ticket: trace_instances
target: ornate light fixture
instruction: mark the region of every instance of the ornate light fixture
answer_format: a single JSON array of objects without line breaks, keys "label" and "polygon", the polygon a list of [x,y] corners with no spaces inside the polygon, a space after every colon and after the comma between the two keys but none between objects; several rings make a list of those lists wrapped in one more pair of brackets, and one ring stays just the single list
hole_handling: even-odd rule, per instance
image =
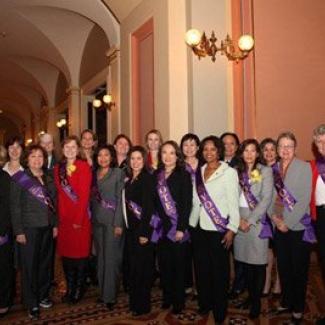
[{"label": "ornate light fixture", "polygon": [[61,118],[56,124],[56,125],[60,130],[60,128],[64,128],[65,127],[67,122],[65,118]]},{"label": "ornate light fixture", "polygon": [[105,94],[102,98],[102,100],[100,99],[94,99],[92,103],[93,107],[98,108],[102,107],[102,106],[106,107],[110,112],[112,108],[113,107],[115,106],[115,102],[113,102],[112,97],[113,96],[109,94]]},{"label": "ornate light fixture", "polygon": [[202,33],[196,29],[191,29],[187,31],[185,39],[186,39],[186,43],[190,46],[195,55],[200,59],[203,57],[210,56],[212,61],[215,62],[217,52],[220,52],[221,55],[225,55],[229,60],[238,62],[248,56],[249,52],[253,49],[254,45],[254,40],[252,36],[247,34],[240,37],[238,41],[238,46],[239,50],[236,49],[232,40],[229,35],[222,41],[220,47],[216,46],[217,39],[213,30],[210,38],[207,38],[205,32]]}]

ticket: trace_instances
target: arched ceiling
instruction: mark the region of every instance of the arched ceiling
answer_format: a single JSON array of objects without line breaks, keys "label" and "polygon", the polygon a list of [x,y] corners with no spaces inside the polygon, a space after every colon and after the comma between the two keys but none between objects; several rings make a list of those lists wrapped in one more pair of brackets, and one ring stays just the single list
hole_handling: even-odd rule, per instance
[{"label": "arched ceiling", "polygon": [[[83,56],[89,36],[95,27],[102,30],[102,34],[106,39],[107,48],[103,52],[103,58],[110,45],[119,46],[120,38],[120,26],[112,12],[102,0],[80,0],[74,1],[52,0],[0,0],[0,107],[5,106],[4,110],[7,115],[11,113],[21,117],[22,121],[31,120],[31,115],[38,116],[41,107],[45,105],[53,108],[56,104],[56,93],[58,83],[62,84],[62,77],[68,86],[79,87],[80,73],[84,61]],[[92,68],[87,61],[88,69]]]},{"label": "arched ceiling", "polygon": [[112,11],[119,21],[121,22],[144,0],[103,0]]}]

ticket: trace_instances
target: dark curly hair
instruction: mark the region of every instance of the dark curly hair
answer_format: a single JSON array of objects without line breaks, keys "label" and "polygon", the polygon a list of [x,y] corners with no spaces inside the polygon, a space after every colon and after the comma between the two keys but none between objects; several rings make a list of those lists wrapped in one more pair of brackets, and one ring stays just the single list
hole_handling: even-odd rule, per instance
[{"label": "dark curly hair", "polygon": [[180,148],[176,142],[172,140],[168,140],[162,144],[159,150],[158,157],[158,161],[160,162],[159,166],[159,170],[160,169],[164,168],[164,165],[162,161],[162,151],[165,146],[168,145],[172,146],[175,150],[177,159],[176,163],[176,167],[179,168],[183,168],[185,165],[184,158],[182,152]]},{"label": "dark curly hair", "polygon": [[127,167],[126,171],[128,176],[131,177],[132,175],[132,170],[130,165],[130,161],[132,153],[137,152],[139,152],[140,153],[142,157],[144,162],[144,166],[142,170],[146,170],[147,153],[146,149],[142,146],[138,145],[131,147],[127,155],[126,161],[127,163]]},{"label": "dark curly hair", "polygon": [[216,136],[212,135],[209,136],[204,138],[201,142],[199,150],[199,156],[201,161],[205,163],[206,162],[203,156],[203,151],[205,146],[207,142],[212,142],[217,149],[218,155],[219,156],[218,158],[219,160],[223,160],[224,156],[224,149],[225,151],[224,145],[221,139]]},{"label": "dark curly hair", "polygon": [[43,147],[38,144],[31,144],[26,148],[25,153],[24,166],[27,167],[28,167],[28,159],[31,154],[36,151],[40,151],[42,153],[44,161],[43,160],[43,165],[42,167],[43,169],[47,167],[47,162],[48,157],[47,153]]},{"label": "dark curly hair", "polygon": [[99,153],[103,150],[107,150],[109,153],[111,157],[110,167],[112,168],[117,167],[117,164],[116,151],[113,145],[109,144],[105,144],[100,146],[96,149],[96,151],[94,155],[94,160],[95,168],[98,169],[99,167],[98,161],[98,157]]}]

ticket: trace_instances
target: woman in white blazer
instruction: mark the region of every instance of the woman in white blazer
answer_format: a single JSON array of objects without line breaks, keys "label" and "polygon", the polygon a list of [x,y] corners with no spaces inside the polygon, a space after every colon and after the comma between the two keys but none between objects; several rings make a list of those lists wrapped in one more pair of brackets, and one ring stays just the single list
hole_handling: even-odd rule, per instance
[{"label": "woman in white blazer", "polygon": [[191,227],[194,258],[197,280],[199,311],[201,315],[207,314],[212,309],[216,323],[222,323],[226,317],[227,307],[227,296],[229,281],[229,249],[232,244],[234,235],[237,231],[239,224],[239,213],[238,200],[239,196],[238,185],[238,177],[236,171],[220,160],[223,158],[224,148],[222,141],[218,138],[214,136],[209,136],[202,141],[200,147],[200,152],[205,163],[202,167],[197,170],[193,195],[193,206],[189,222]]}]

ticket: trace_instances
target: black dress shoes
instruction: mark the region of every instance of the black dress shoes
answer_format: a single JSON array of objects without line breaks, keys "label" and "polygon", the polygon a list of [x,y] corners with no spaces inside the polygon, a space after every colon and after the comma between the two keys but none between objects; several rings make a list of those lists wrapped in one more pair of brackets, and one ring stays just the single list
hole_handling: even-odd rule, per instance
[{"label": "black dress shoes", "polygon": [[2,308],[2,311],[0,313],[0,319],[6,316],[9,312],[10,308],[8,307],[6,308]]},{"label": "black dress shoes", "polygon": [[106,306],[109,311],[112,311],[113,310],[116,303],[114,302],[108,302],[110,303],[106,303]]},{"label": "black dress shoes", "polygon": [[325,317],[323,318],[319,318],[316,322],[315,324],[318,325],[325,325]]},{"label": "black dress shoes", "polygon": [[205,308],[199,308],[198,310],[198,314],[201,316],[205,316],[209,314],[210,310],[211,309]]},{"label": "black dress shoes", "polygon": [[161,306],[162,307],[160,308],[165,310],[170,308],[171,306],[171,304],[167,302],[163,302]]},{"label": "black dress shoes", "polygon": [[40,315],[39,309],[38,307],[34,307],[34,308],[29,309],[28,313],[28,317],[32,320],[35,321],[33,320],[38,320]]},{"label": "black dress shoes", "polygon": [[182,313],[183,309],[182,307],[173,307],[172,312],[172,314],[177,315]]}]

